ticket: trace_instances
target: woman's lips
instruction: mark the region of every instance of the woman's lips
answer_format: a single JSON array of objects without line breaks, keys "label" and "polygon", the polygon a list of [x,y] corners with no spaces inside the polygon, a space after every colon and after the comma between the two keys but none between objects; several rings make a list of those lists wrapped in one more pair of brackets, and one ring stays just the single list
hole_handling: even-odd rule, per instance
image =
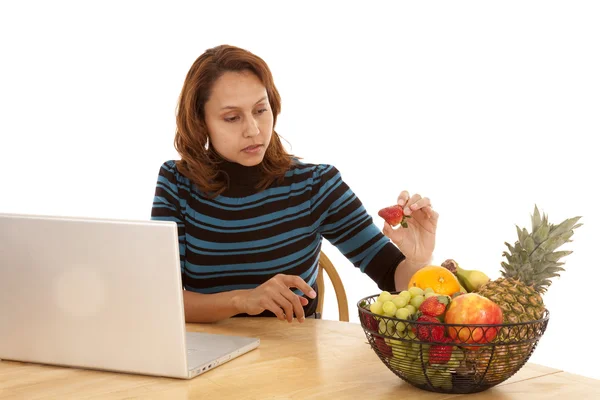
[{"label": "woman's lips", "polygon": [[242,151],[248,153],[255,153],[259,152],[262,147],[262,145],[251,145],[253,146],[249,146],[243,149]]}]

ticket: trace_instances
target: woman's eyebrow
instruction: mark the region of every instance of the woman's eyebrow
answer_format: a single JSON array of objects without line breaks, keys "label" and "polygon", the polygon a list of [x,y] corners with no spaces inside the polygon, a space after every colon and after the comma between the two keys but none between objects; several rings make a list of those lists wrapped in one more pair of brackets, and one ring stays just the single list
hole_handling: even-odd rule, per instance
[{"label": "woman's eyebrow", "polygon": [[[235,109],[240,108],[237,106],[225,106],[221,108],[222,110],[227,109]],[[261,102],[266,100],[267,98],[267,96],[264,96],[256,102],[255,105]]]}]

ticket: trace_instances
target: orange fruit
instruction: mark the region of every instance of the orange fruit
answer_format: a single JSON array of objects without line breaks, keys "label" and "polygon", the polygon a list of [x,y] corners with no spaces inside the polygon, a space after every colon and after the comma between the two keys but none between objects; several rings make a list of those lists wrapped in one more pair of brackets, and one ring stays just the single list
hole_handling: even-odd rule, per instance
[{"label": "orange fruit", "polygon": [[430,288],[434,290],[436,294],[451,295],[459,291],[460,291],[460,284],[456,276],[446,268],[434,265],[429,265],[417,271],[410,279],[408,288],[416,286],[422,289]]}]

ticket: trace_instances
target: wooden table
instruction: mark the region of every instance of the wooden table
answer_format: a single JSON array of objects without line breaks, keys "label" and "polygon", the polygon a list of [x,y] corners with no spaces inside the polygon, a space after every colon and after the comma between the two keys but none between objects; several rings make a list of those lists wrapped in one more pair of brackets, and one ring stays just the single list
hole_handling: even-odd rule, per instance
[{"label": "wooden table", "polygon": [[189,381],[174,379],[75,369],[4,361],[0,361],[0,398],[35,399],[66,398],[89,399],[161,398],[168,399],[370,399],[502,399],[600,399],[600,381],[585,378],[542,366],[529,363],[508,381],[485,392],[468,395],[447,395],[419,390],[404,382],[385,367],[370,348],[359,324],[324,320],[307,319],[303,324],[282,322],[271,318],[235,318],[215,324],[189,324],[187,330],[261,337],[261,344],[259,348]]}]

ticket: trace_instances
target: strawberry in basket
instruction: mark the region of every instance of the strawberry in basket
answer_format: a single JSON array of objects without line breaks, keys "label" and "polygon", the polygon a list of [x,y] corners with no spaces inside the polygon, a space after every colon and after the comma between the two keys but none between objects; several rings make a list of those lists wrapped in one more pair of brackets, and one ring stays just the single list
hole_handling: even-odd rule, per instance
[{"label": "strawberry in basket", "polygon": [[[438,342],[442,341],[445,336],[445,328],[440,323],[439,319],[435,317],[423,314],[418,317],[415,324],[413,329],[419,340],[427,342]],[[432,323],[430,324],[419,324],[422,322]],[[434,325],[439,324],[441,325]]]}]

